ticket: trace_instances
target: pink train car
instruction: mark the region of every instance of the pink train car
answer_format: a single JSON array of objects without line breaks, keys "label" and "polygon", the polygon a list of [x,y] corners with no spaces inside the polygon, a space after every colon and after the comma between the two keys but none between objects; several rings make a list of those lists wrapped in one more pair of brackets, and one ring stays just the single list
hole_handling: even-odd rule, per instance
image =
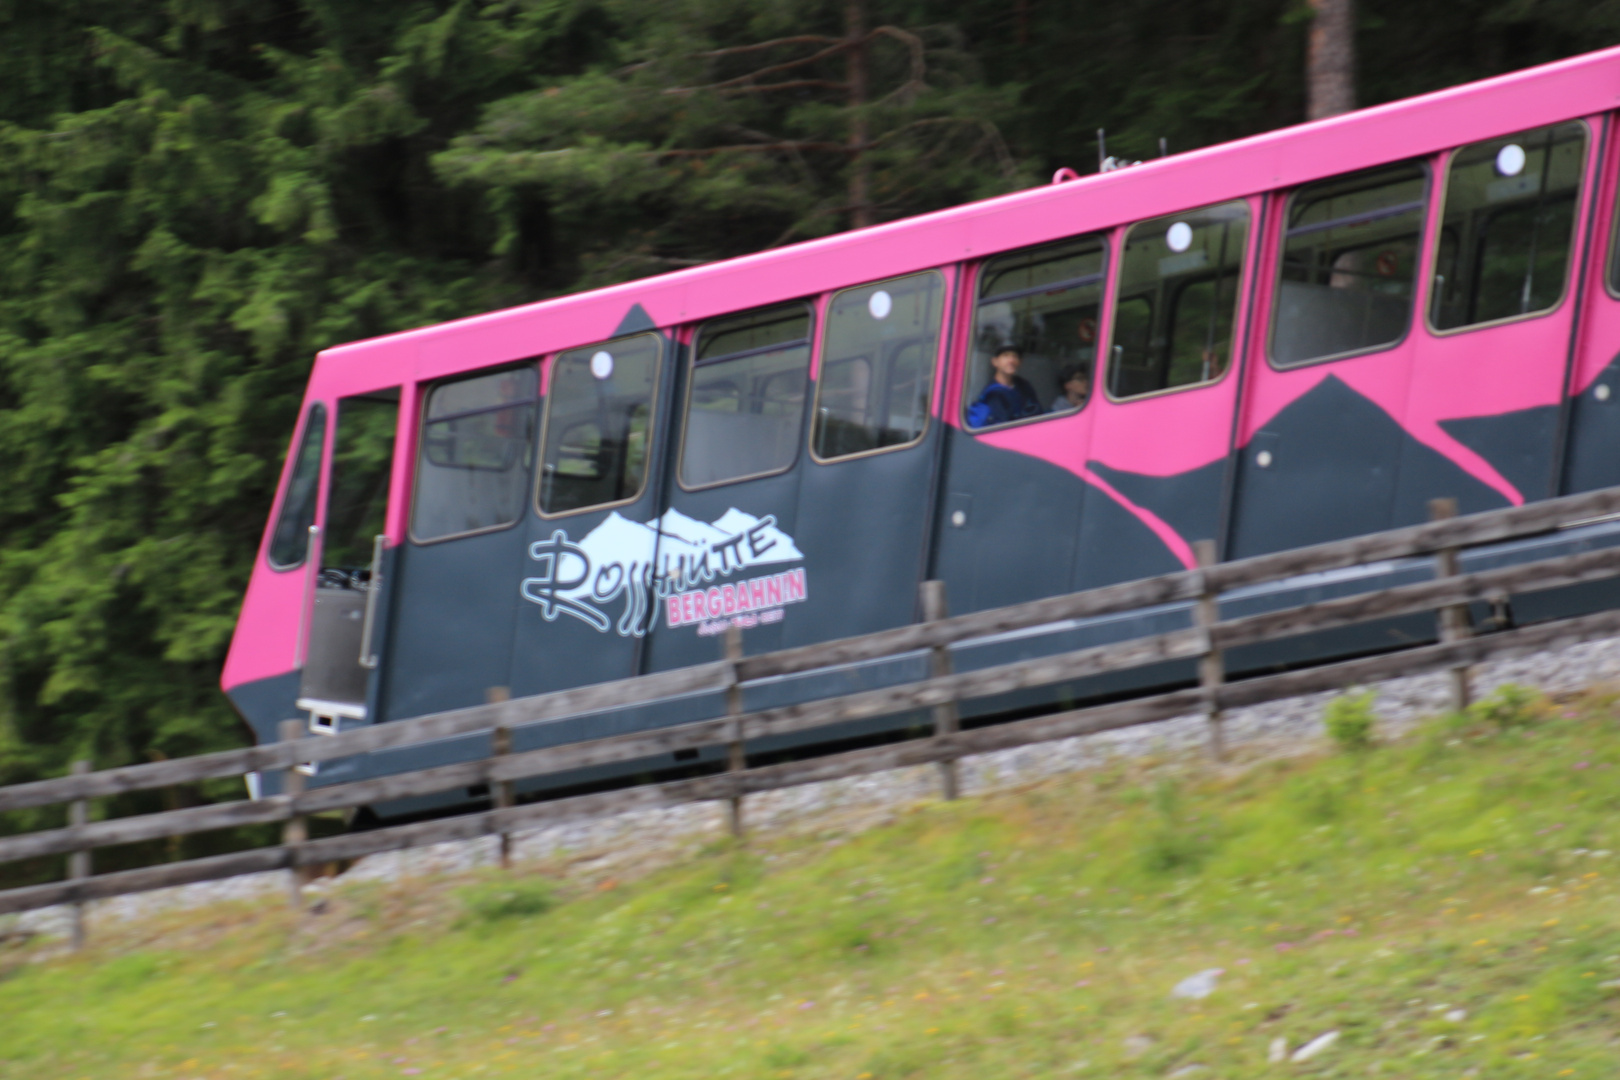
[{"label": "pink train car", "polygon": [[[1620,483],[1620,244],[1616,240],[1620,48],[1376,108],[771,252],[326,350],[318,356],[222,679],[227,694],[262,741],[291,716],[327,732],[478,703],[495,688],[520,696],[715,659],[720,631],[737,624],[751,653],[876,630],[915,620],[919,581],[941,578],[958,613],[1185,568],[1203,539],[1229,559],[1423,521],[1430,498],[1452,496],[1466,513]],[[1433,635],[1425,620],[1391,623],[1229,657],[1234,674]],[[534,746],[713,715],[719,703],[692,698],[520,732]],[[978,705],[985,718],[1188,680],[1191,668],[1164,667]],[[1110,640],[1121,627],[1103,620],[962,647],[965,668]],[[920,658],[748,689],[751,706],[918,676]],[[1432,572],[1418,563],[1226,599],[1233,611],[1372,587]],[[326,767],[322,782],[481,753],[479,739]],[[1522,597],[1490,614],[1494,626],[1619,599],[1592,590]],[[888,737],[911,721],[904,717],[839,733],[845,741]],[[1557,539],[1564,546],[1614,543],[1602,522]],[[1476,565],[1527,557],[1523,546],[1472,553]],[[638,763],[635,773],[704,765],[673,761]],[[377,808],[386,817],[432,808],[423,803]],[[562,786],[611,782],[612,775],[581,774]],[[1164,628],[1186,624],[1185,611],[1165,610]]]}]

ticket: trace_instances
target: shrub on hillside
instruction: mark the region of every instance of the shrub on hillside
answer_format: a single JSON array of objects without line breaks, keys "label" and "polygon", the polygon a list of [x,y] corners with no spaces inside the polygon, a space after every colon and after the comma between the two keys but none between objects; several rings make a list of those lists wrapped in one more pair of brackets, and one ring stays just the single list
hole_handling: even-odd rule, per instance
[{"label": "shrub on hillside", "polygon": [[1492,695],[1469,706],[1467,712],[1468,718],[1476,723],[1491,725],[1503,732],[1530,726],[1545,716],[1551,708],[1546,698],[1537,690],[1509,682],[1498,687]]},{"label": "shrub on hillside", "polygon": [[1377,720],[1372,705],[1376,695],[1374,691],[1369,690],[1356,694],[1343,694],[1329,702],[1324,715],[1324,726],[1329,736],[1340,749],[1347,752],[1361,752],[1373,747]]}]

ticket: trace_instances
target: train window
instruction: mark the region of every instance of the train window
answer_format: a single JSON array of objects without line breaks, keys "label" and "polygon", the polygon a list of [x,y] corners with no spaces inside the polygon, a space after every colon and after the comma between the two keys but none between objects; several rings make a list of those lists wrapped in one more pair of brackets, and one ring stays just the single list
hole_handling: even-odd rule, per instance
[{"label": "train window", "polygon": [[630,501],[640,496],[647,478],[651,418],[662,351],[662,339],[651,333],[569,351],[554,360],[548,389],[539,500],[542,513],[555,514]]},{"label": "train window", "polygon": [[316,402],[309,409],[286,495],[282,504],[267,555],[271,566],[277,569],[290,569],[301,565],[307,556],[309,528],[315,520],[321,461],[323,452],[326,426],[326,411],[322,403]]},{"label": "train window", "polygon": [[1273,319],[1272,358],[1280,367],[1393,345],[1405,335],[1410,319],[1420,238],[1423,229],[1427,172],[1421,164],[1406,163],[1327,180],[1301,188],[1290,201]]},{"label": "train window", "polygon": [[966,424],[975,430],[1044,414],[1072,412],[1082,406],[1089,395],[1094,364],[1099,310],[1107,261],[1105,239],[1089,236],[1002,257],[987,264],[981,273],[975,332],[964,401]]},{"label": "train window", "polygon": [[1249,227],[1249,204],[1240,200],[1143,222],[1131,227],[1125,242],[1115,310],[1115,325],[1108,376],[1110,393],[1117,398],[1128,398],[1217,379],[1230,365],[1236,306]]},{"label": "train window", "polygon": [[942,312],[943,279],[936,271],[840,292],[832,298],[827,319],[811,444],[818,458],[830,459],[911,443],[922,435],[926,422]]},{"label": "train window", "polygon": [[1442,222],[1452,242],[1440,244],[1436,262],[1430,317],[1435,330],[1450,330],[1547,311],[1557,306],[1564,292],[1587,138],[1586,125],[1573,121],[1471,144],[1454,152],[1449,167]]},{"label": "train window", "polygon": [[709,323],[700,330],[694,355],[680,468],[681,484],[689,489],[780,471],[792,466],[802,429],[812,324],[809,307],[800,303]]},{"label": "train window", "polygon": [[509,526],[519,519],[528,485],[538,373],[532,365],[440,384],[428,395],[418,457],[412,515],[412,538],[421,542]]},{"label": "train window", "polygon": [[396,387],[384,392],[343,398],[338,402],[331,471],[322,545],[322,566],[353,570],[367,568],[372,562],[374,537],[384,532],[399,407],[399,393]]}]

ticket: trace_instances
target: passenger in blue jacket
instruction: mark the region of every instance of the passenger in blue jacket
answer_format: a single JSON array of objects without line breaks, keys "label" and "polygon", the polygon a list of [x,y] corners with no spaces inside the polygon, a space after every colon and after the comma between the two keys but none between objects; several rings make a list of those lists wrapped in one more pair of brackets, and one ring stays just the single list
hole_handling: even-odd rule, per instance
[{"label": "passenger in blue jacket", "polygon": [[1014,348],[1006,348],[997,352],[990,360],[994,376],[967,411],[967,425],[972,428],[985,427],[1039,414],[1043,411],[1032,386],[1018,375],[1021,364],[1021,354]]}]

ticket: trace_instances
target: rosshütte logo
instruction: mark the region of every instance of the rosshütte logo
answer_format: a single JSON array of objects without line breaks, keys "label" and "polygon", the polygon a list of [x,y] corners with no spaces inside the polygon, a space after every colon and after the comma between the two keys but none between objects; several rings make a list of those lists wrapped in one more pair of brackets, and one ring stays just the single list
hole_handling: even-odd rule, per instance
[{"label": "rossh\u00fctte logo", "polygon": [[808,598],[804,567],[742,577],[744,570],[804,560],[792,539],[778,527],[773,514],[760,518],[733,508],[712,523],[701,522],[672,509],[645,525],[613,513],[576,543],[560,528],[548,539],[530,544],[529,555],[536,564],[536,574],[521,581],[521,596],[538,605],[547,622],[567,614],[602,632],[615,631],[622,636],[641,636],[653,629],[661,613],[669,627],[696,625],[700,634],[720,633],[732,623],[746,628],[782,620],[784,606]]}]

